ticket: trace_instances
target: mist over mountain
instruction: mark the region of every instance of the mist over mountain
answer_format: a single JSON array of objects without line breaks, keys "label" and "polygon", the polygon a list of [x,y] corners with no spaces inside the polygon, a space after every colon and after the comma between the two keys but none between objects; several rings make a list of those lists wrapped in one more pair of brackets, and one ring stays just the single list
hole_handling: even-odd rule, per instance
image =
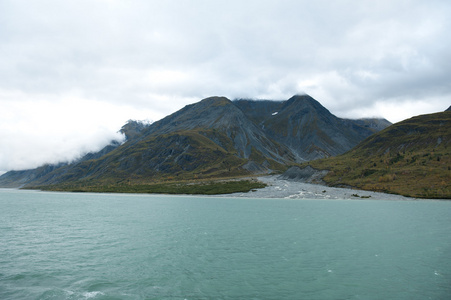
[{"label": "mist over mountain", "polygon": [[176,180],[226,177],[256,174],[266,174],[283,171],[290,165],[316,159],[337,155],[348,151],[364,139],[389,125],[389,121],[377,119],[356,120],[342,119],[333,115],[317,101],[308,95],[297,95],[285,101],[258,101],[241,99],[232,101],[224,97],[211,97],[190,105],[152,124],[130,121],[121,128],[121,132],[127,137],[123,144],[114,143],[95,153],[90,153],[74,163],[54,166],[47,166],[31,170],[9,172],[0,177],[0,186],[34,186],[58,184],[93,184],[142,183],[165,180]]}]

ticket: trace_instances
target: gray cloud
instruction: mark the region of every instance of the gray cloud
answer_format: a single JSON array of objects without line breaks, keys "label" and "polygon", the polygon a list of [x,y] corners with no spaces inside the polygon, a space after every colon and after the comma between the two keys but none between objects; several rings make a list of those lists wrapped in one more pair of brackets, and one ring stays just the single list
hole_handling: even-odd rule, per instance
[{"label": "gray cloud", "polygon": [[[71,155],[53,154],[53,160],[66,159],[91,147],[92,139],[78,139],[77,123],[80,119],[90,124],[93,139],[102,140],[100,136],[114,137],[122,122],[130,118],[158,119],[190,103],[212,95],[224,95],[230,98],[241,97],[284,99],[301,92],[309,93],[335,114],[346,117],[355,117],[379,115],[395,121],[418,114],[444,110],[450,105],[451,85],[451,42],[448,36],[451,28],[451,2],[444,0],[422,1],[416,0],[394,1],[231,1],[154,1],[132,0],[65,1],[45,0],[31,1],[5,0],[0,2],[0,109],[7,112],[0,113],[0,131],[4,132],[0,137],[0,170],[30,166],[52,158],[34,158],[33,152],[24,159],[20,149],[47,149],[42,133],[29,131],[26,126],[14,133],[18,141],[13,143],[8,122],[27,122],[31,115],[29,111],[11,103],[33,104],[35,114],[40,114],[49,122],[57,122],[65,103],[71,98],[80,117],[60,126],[67,135],[54,133],[54,148],[61,148]],[[86,114],[92,104],[102,104],[110,110]],[[72,140],[71,150],[65,150],[60,141],[65,138]]]}]

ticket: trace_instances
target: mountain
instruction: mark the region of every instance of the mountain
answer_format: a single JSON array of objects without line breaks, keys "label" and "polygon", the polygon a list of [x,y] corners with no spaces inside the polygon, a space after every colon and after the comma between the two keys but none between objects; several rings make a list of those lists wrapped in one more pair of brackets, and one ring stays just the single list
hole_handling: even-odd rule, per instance
[{"label": "mountain", "polygon": [[412,197],[433,198],[451,198],[451,110],[446,112],[417,116],[395,124],[367,138],[350,151],[340,156],[309,162],[310,166],[318,170],[328,170],[329,172],[323,179],[327,184],[335,186],[351,186],[361,189],[399,194]]},{"label": "mountain", "polygon": [[[383,120],[368,121],[340,119],[332,114],[318,102],[308,95],[293,97],[286,101],[264,101],[240,100],[232,101],[223,97],[211,97],[187,106],[157,122],[145,124],[131,120],[120,129],[126,135],[126,141],[122,144],[111,144],[98,153],[91,153],[72,163],[55,166],[48,166],[26,171],[9,172],[0,177],[0,186],[38,186],[59,184],[74,185],[144,184],[166,180],[183,180],[226,177],[277,172],[285,170],[289,165],[314,159],[340,154],[350,149],[365,138],[377,131],[389,121]],[[378,127],[370,124],[383,124]]]},{"label": "mountain", "polygon": [[[177,112],[150,126],[143,134],[150,136],[170,134],[177,132],[196,132],[206,137],[222,148],[234,152],[237,157],[248,159],[254,149],[266,157],[281,163],[292,160],[287,151],[284,147],[267,138],[266,134],[251,121],[246,116],[233,102],[223,97],[210,97],[192,105],[189,105]],[[231,145],[234,150],[230,149]]]},{"label": "mountain", "polygon": [[390,125],[389,121],[383,120],[380,127],[370,128],[365,121],[359,120],[350,120],[338,118],[332,114],[317,101],[307,95],[297,95],[283,102],[236,101],[236,105],[242,109],[244,113],[264,130],[269,137],[286,146],[296,155],[297,161],[303,161],[338,155],[350,149],[362,140],[377,131]]}]

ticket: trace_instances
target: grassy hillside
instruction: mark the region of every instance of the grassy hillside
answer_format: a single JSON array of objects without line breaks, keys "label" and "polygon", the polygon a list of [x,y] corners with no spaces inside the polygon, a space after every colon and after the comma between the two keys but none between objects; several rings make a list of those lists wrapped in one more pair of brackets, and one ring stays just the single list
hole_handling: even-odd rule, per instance
[{"label": "grassy hillside", "polygon": [[450,154],[451,146],[451,111],[433,114],[418,116],[393,125],[367,139],[350,151],[340,156],[310,162],[311,166],[318,169],[326,169],[330,171],[323,181],[333,186],[350,186],[368,190],[394,193],[412,197],[431,198],[442,198],[451,199],[451,158]]},{"label": "grassy hillside", "polygon": [[47,186],[39,186],[38,189],[43,190],[77,192],[90,192],[113,193],[146,193],[169,194],[199,194],[208,195],[227,194],[241,192],[248,192],[256,189],[265,187],[265,184],[256,180],[239,180],[231,179],[233,180],[199,181],[187,181],[173,182],[175,181],[157,182],[144,184],[128,184],[124,183],[120,184],[102,184],[92,185],[75,183],[71,184],[67,183]]}]

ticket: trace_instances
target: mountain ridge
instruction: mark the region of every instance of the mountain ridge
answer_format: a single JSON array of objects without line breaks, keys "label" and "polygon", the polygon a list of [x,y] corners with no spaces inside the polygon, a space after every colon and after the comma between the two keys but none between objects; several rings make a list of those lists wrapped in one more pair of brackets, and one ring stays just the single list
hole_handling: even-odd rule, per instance
[{"label": "mountain ridge", "polygon": [[332,114],[317,101],[308,95],[296,95],[285,101],[264,101],[238,100],[232,101],[224,97],[210,97],[189,105],[152,124],[146,125],[131,120],[120,129],[127,137],[125,142],[119,145],[112,145],[98,153],[94,153],[74,163],[60,166],[48,172],[35,172],[33,178],[29,176],[34,171],[27,171],[29,180],[17,174],[7,173],[0,177],[0,185],[19,183],[25,186],[36,186],[62,184],[77,184],[81,185],[155,182],[163,180],[181,180],[265,174],[284,171],[289,165],[342,153],[352,148],[360,141],[374,133],[376,129],[363,126],[356,121],[338,118]]}]

